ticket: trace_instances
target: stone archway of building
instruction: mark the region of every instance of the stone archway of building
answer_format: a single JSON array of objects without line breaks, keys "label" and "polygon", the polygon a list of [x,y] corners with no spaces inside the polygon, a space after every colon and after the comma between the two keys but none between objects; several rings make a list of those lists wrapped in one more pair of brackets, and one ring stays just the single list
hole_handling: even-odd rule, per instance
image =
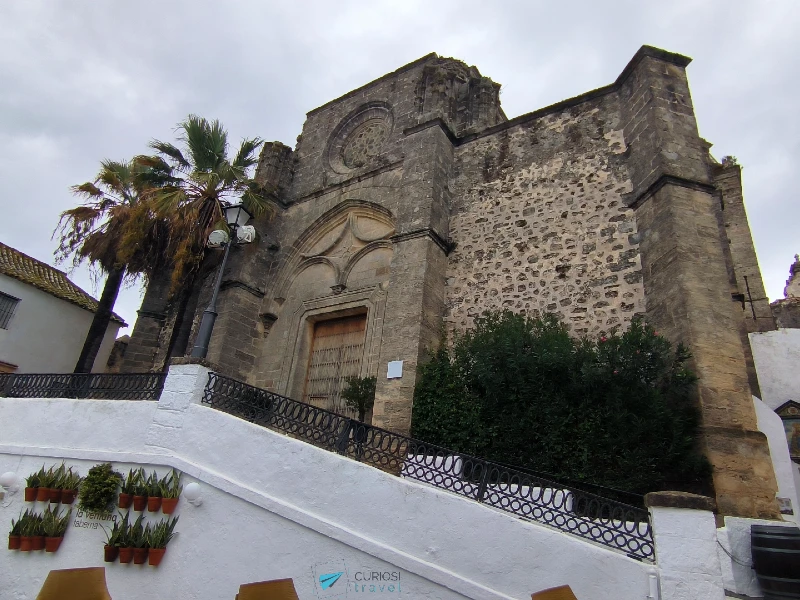
[{"label": "stone archway of building", "polygon": [[345,405],[340,396],[348,377],[361,375],[366,333],[367,314],[365,313],[339,318],[319,321],[314,324],[311,349],[306,375],[303,398],[305,402],[342,414],[355,416]]}]

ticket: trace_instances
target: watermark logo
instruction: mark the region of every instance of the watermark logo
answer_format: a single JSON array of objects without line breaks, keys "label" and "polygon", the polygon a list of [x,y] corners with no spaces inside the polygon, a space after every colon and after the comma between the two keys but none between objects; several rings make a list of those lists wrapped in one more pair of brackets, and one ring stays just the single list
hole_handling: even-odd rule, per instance
[{"label": "watermark logo", "polygon": [[344,572],[338,572],[336,573],[332,573],[320,575],[319,580],[321,588],[325,590],[331,587],[340,579]]},{"label": "watermark logo", "polygon": [[314,589],[317,597],[322,600],[345,600],[348,596],[348,573],[347,568],[343,560],[334,560],[322,563],[318,563],[313,567],[312,572],[314,580]]},{"label": "watermark logo", "polygon": [[314,565],[312,572],[314,579],[314,586],[317,597],[321,600],[331,600],[335,599],[346,600],[365,597],[381,598],[389,595],[401,593],[401,571],[380,570],[366,566],[355,568],[348,568],[342,559]]}]

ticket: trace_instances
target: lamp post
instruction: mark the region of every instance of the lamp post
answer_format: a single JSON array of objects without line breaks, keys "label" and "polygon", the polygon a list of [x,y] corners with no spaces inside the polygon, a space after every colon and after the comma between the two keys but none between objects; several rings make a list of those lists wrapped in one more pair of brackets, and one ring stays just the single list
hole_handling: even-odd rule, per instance
[{"label": "lamp post", "polygon": [[225,218],[231,232],[230,239],[222,243],[225,248],[222,262],[220,266],[209,305],[204,311],[194,346],[191,354],[192,358],[205,358],[207,353],[216,318],[218,314],[216,306],[219,291],[230,248],[236,238],[236,232],[239,227],[246,224],[252,215],[239,203],[224,208]]}]

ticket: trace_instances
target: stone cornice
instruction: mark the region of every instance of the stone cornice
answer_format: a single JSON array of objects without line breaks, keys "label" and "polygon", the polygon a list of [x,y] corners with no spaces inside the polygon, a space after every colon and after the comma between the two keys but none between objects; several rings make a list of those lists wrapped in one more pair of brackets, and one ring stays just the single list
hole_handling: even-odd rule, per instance
[{"label": "stone cornice", "polygon": [[417,239],[423,237],[428,237],[448,255],[454,249],[455,245],[453,242],[444,239],[434,230],[430,228],[424,228],[409,232],[398,234],[389,239],[394,243],[398,243],[413,239]]}]

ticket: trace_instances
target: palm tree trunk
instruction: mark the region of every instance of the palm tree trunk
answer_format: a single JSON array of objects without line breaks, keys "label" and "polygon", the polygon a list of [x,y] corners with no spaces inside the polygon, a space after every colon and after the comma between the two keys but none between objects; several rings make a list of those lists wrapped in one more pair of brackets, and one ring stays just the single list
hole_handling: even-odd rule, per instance
[{"label": "palm tree trunk", "polygon": [[98,306],[91,324],[81,353],[73,373],[90,373],[111,318],[113,309],[125,272],[125,268],[112,269],[108,274]]}]

